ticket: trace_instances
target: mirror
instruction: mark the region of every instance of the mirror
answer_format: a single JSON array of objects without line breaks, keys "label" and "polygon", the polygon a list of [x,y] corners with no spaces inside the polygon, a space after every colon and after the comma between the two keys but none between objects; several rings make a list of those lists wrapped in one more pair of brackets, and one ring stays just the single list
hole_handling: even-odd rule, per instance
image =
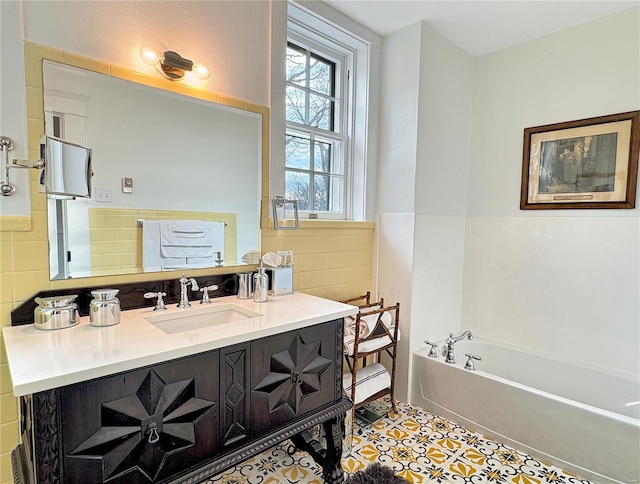
[{"label": "mirror", "polygon": [[[242,255],[260,248],[260,193],[262,154],[262,115],[51,61],[43,60],[45,134],[91,149],[93,175],[90,199],[48,200],[50,263],[50,279],[59,279],[207,267],[242,265]],[[151,247],[149,226],[160,231],[172,224],[190,237],[213,231],[215,235],[205,245],[194,239],[182,239],[187,246],[211,247],[214,252],[191,254],[195,257],[173,257],[166,263],[144,263],[143,253],[148,255]],[[162,257],[163,247],[151,250]],[[144,235],[145,220],[149,229]]]},{"label": "mirror", "polygon": [[91,198],[91,150],[84,147],[49,136],[42,136],[40,145],[41,159],[44,163],[43,174],[45,192],[49,195],[57,195],[69,197]]}]

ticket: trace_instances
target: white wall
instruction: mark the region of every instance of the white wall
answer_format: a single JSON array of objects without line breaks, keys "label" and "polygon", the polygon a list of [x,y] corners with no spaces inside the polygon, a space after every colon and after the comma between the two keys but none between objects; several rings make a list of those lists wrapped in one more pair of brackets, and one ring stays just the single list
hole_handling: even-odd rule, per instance
[{"label": "white wall", "polygon": [[[382,50],[380,83],[379,156],[377,200],[378,216],[376,226],[377,252],[377,292],[389,305],[399,301],[401,305],[400,324],[401,342],[398,350],[400,355],[408,355],[411,325],[411,287],[413,276],[414,229],[415,224],[414,203],[417,139],[418,78],[420,49],[420,24],[415,24],[385,37]],[[401,400],[406,400],[410,359],[401,356],[397,361],[396,394]]]},{"label": "white wall", "polygon": [[417,23],[384,37],[382,53],[380,80],[381,95],[379,128],[380,132],[379,144],[378,197],[377,201],[378,213],[414,213],[415,187],[414,179],[416,170],[420,51],[420,35],[421,25]]},{"label": "white wall", "polygon": [[523,128],[640,109],[640,8],[615,14],[478,58],[475,63],[467,225],[465,248],[462,326],[478,335],[585,363],[639,375],[640,371],[640,265],[639,210],[519,211],[519,205]]},{"label": "white wall", "polygon": [[24,32],[26,40],[72,52],[136,70],[154,69],[143,64],[138,54],[142,44],[158,43],[188,58],[208,65],[212,73],[210,78],[196,85],[206,89],[268,106],[269,53],[270,2],[256,0],[239,2],[217,1],[192,1],[186,2],[164,1],[116,1],[105,2],[49,1],[21,1],[24,11]]},{"label": "white wall", "polygon": [[[2,61],[0,65],[0,136],[11,138],[14,143],[14,147],[9,153],[9,159],[28,159],[27,144],[25,94],[24,69],[24,59],[19,18],[20,3],[1,1],[0,6],[0,57]],[[0,196],[0,215],[5,216],[28,216],[30,212],[29,185],[29,170],[19,169],[11,169],[10,174],[11,183],[17,188],[15,194],[9,197]],[[0,180],[5,181],[4,164],[4,158],[0,156],[1,167]]]},{"label": "white wall", "polygon": [[388,303],[401,301],[401,340],[396,374],[397,396],[404,401],[410,393],[408,377],[411,371],[410,352],[424,345],[424,339],[437,340],[460,328],[467,182],[467,167],[473,64],[469,56],[422,21],[385,37],[382,58],[381,87],[380,148],[378,250],[378,290]]},{"label": "white wall", "polygon": [[416,174],[415,206],[416,216],[411,317],[410,350],[424,346],[425,339],[435,342],[460,329],[467,187],[467,178],[473,78],[473,58],[423,21],[421,32],[420,88],[418,128],[418,158]]},{"label": "white wall", "polygon": [[450,216],[465,216],[467,207],[467,176],[469,152],[469,134],[471,119],[471,114],[473,71],[473,58],[424,22],[421,26],[420,93],[418,108],[418,160],[416,172],[415,208],[417,213],[421,213]]}]

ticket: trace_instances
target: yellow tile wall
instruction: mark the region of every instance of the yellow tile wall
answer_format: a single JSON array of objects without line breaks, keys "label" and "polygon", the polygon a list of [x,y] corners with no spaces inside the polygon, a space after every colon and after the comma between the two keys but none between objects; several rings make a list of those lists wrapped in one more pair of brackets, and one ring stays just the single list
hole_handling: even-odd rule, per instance
[{"label": "yellow tile wall", "polygon": [[262,233],[262,252],[284,250],[294,251],[294,289],[305,293],[336,300],[344,299],[363,294],[371,289],[374,230],[374,222],[324,221],[300,221],[300,230],[274,230],[271,226]]},{"label": "yellow tile wall", "polygon": [[142,273],[142,229],[137,226],[137,220],[167,220],[174,219],[185,220],[189,219],[216,222],[221,221],[226,223],[224,249],[226,265],[237,265],[237,234],[236,215],[232,213],[131,209],[89,208],[89,231],[92,274]]},{"label": "yellow tile wall", "polygon": [[[29,144],[28,159],[37,159],[39,155],[38,139],[44,128],[42,93],[42,58],[48,59],[109,74],[113,76],[163,88],[262,114],[263,123],[262,236],[262,251],[293,250],[295,259],[294,276],[294,290],[338,300],[371,290],[374,223],[302,221],[300,230],[274,231],[268,218],[269,166],[269,109],[263,106],[196,89],[159,78],[152,78],[123,68],[55,49],[25,42],[25,74],[27,89],[27,120]],[[10,324],[10,310],[40,290],[124,283],[178,277],[180,272],[95,277],[62,281],[49,281],[46,199],[38,190],[38,172],[30,169],[30,192],[31,210],[30,217],[0,217],[0,325]],[[10,452],[19,442],[17,399],[13,398],[3,338],[0,334],[0,484],[11,484]],[[211,273],[211,268],[192,271],[194,276]],[[214,270],[219,273],[234,272],[232,268],[222,268]]]}]

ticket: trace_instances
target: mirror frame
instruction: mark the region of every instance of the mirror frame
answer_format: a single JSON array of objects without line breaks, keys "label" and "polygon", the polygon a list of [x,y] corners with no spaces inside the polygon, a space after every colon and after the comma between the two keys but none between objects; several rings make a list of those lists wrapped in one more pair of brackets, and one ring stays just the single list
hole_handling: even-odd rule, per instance
[{"label": "mirror frame", "polygon": [[[262,246],[264,242],[262,235],[269,227],[268,209],[269,179],[270,114],[268,107],[176,82],[167,80],[156,75],[150,75],[112,64],[24,40],[25,70],[25,80],[27,95],[27,123],[29,158],[39,158],[40,144],[40,137],[45,131],[43,83],[43,60],[47,59],[52,61],[153,87],[261,115],[262,121],[262,170],[259,232]],[[142,272],[124,275],[94,276],[70,279],[77,285],[79,281],[87,281],[93,279],[102,282],[108,277],[117,281],[179,277],[182,271]],[[234,273],[240,268],[246,269],[253,266],[227,266],[192,270],[193,275],[218,274]],[[46,213],[46,195],[38,192],[37,185],[32,181],[30,185],[32,206],[31,211],[43,209]],[[57,287],[62,281],[51,280],[51,287]]]}]

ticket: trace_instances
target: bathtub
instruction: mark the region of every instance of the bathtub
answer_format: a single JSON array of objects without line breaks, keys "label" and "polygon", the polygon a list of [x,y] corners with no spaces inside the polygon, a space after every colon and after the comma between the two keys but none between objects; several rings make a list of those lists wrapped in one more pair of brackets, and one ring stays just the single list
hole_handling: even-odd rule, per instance
[{"label": "bathtub", "polygon": [[[413,353],[411,403],[513,447],[597,483],[640,483],[640,381],[631,377],[584,366],[488,341],[475,339],[457,342],[455,350],[457,364],[447,364],[441,355],[436,359],[428,357],[428,347]],[[482,361],[475,361],[476,371],[464,370],[465,353],[471,353],[482,357]]]}]

